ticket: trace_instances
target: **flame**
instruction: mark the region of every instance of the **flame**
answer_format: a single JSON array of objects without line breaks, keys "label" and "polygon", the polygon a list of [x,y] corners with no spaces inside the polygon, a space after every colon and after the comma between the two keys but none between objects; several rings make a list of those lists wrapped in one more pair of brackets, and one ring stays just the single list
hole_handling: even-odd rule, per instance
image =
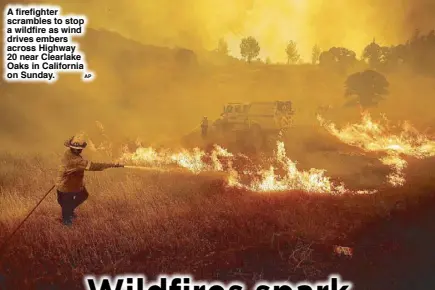
[{"label": "flame", "polygon": [[[311,169],[308,171],[301,171],[297,169],[296,163],[290,160],[286,155],[284,143],[279,141],[277,144],[277,149],[273,158],[265,165],[256,164],[251,160],[245,156],[239,154],[235,155],[216,144],[211,152],[205,152],[196,147],[192,150],[183,149],[177,152],[172,152],[168,150],[163,150],[157,151],[151,147],[145,148],[140,147],[135,152],[131,153],[125,152],[121,158],[121,162],[126,162],[153,167],[177,166],[186,169],[195,174],[206,172],[222,172],[226,173],[228,186],[244,189],[257,192],[267,192],[297,190],[301,190],[309,192],[340,194],[351,191],[348,191],[343,184],[334,184],[329,177],[325,176],[325,170]],[[371,193],[367,191],[359,191],[356,193]],[[243,163],[243,166],[234,166],[241,163]]]},{"label": "flame", "polygon": [[[384,117],[385,123],[377,122],[373,120],[368,112],[362,111],[362,119],[360,123],[346,125],[342,129],[338,129],[335,124],[324,120],[322,116],[318,115],[317,117],[321,125],[331,134],[346,144],[357,147],[367,152],[380,152],[386,155],[378,159],[384,164],[388,166],[393,170],[387,177],[387,182],[393,186],[401,186],[405,184],[405,179],[404,170],[407,166],[407,162],[404,158],[407,156],[422,159],[435,156],[435,141],[429,139],[429,137],[420,133],[408,122],[404,122],[399,126],[394,127],[389,125],[388,120]],[[399,128],[399,133],[393,133]]]}]

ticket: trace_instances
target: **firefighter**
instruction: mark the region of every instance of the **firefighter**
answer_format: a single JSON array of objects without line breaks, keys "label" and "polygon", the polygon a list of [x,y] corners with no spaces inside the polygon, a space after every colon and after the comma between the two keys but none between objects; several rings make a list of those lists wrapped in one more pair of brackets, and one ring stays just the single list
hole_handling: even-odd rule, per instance
[{"label": "firefighter", "polygon": [[204,116],[202,121],[201,126],[202,137],[205,138],[207,137],[208,125],[208,120],[206,116]]},{"label": "firefighter", "polygon": [[103,163],[97,163],[86,160],[81,156],[82,151],[87,145],[83,136],[81,135],[77,135],[68,140],[63,144],[68,147],[63,156],[59,170],[56,183],[57,191],[57,198],[58,202],[61,207],[62,221],[64,225],[71,226],[74,218],[76,218],[75,209],[87,199],[89,195],[83,181],[84,177],[84,171],[101,171],[108,168],[123,167],[121,164]]}]

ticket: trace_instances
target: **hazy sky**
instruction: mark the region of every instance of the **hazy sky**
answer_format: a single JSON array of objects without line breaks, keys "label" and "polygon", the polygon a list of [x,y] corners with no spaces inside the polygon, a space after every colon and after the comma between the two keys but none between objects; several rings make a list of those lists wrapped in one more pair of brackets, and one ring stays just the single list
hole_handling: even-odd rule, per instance
[{"label": "hazy sky", "polygon": [[[243,73],[223,82],[214,77],[189,75],[185,80],[173,64],[160,65],[161,61],[151,62],[141,54],[141,59],[127,58],[122,54],[128,42],[113,43],[117,38],[105,35],[97,41],[107,41],[105,52],[100,54],[98,47],[86,49],[86,57],[92,58],[97,74],[97,81],[89,85],[79,84],[77,80],[62,81],[58,86],[39,85],[36,96],[34,86],[14,85],[8,86],[8,93],[0,96],[0,126],[1,144],[10,143],[13,148],[19,144],[27,149],[28,145],[38,141],[43,148],[62,148],[61,141],[80,130],[92,129],[96,120],[101,121],[113,136],[143,137],[152,140],[168,139],[197,125],[204,114],[217,117],[222,104],[227,101],[265,100],[271,98],[295,100],[299,120],[312,122],[314,108],[319,105],[344,103],[341,76],[306,74],[302,72],[285,72],[270,76],[268,71],[258,72],[262,82],[256,82],[257,74]],[[317,43],[324,49],[334,46],[343,46],[353,49],[359,55],[363,47],[374,38],[382,44],[398,43],[414,32],[415,28],[426,30],[435,28],[435,0],[305,0],[132,0],[126,1],[100,0],[57,0],[64,6],[64,11],[86,15],[92,27],[113,30],[127,37],[149,44],[169,46],[182,46],[194,49],[214,49],[220,37],[228,39],[233,55],[239,55],[240,38],[252,35],[260,41],[262,58],[270,57],[272,61],[285,61],[285,46],[290,39],[296,41],[305,60],[309,60],[312,46]],[[424,97],[418,102],[410,102],[417,95],[430,96],[433,80],[416,79],[411,82],[391,77],[391,93],[393,101],[381,109],[387,112],[407,119],[413,115],[425,121],[432,98]],[[179,110],[188,102],[190,110]],[[139,63],[131,68],[130,63]],[[48,126],[50,130],[42,130]]]},{"label": "hazy sky", "polygon": [[151,44],[170,46],[183,46],[195,49],[201,48],[212,49],[216,47],[219,38],[225,38],[229,43],[232,55],[239,56],[240,39],[246,36],[255,36],[261,44],[261,58],[269,57],[274,61],[285,61],[285,45],[290,40],[296,41],[305,60],[309,60],[312,46],[317,43],[324,49],[339,45],[354,49],[359,56],[364,46],[374,38],[381,44],[393,44],[402,41],[418,27],[423,31],[435,28],[435,0],[157,0],[137,0],[123,1],[105,0],[73,1],[63,0],[59,2],[69,11],[86,14],[93,27],[101,27],[119,32],[125,36]]}]

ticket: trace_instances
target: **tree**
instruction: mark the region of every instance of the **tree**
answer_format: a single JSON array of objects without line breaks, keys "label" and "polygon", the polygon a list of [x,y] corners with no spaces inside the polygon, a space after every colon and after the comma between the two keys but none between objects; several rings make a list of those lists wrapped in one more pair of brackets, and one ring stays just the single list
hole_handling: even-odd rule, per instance
[{"label": "tree", "polygon": [[377,105],[384,97],[384,95],[388,95],[388,90],[389,84],[386,78],[381,74],[375,71],[371,70],[367,70],[363,72],[354,73],[348,77],[345,83],[345,97],[351,97],[356,96],[357,100],[353,100],[348,103],[349,104],[359,103],[362,107],[369,107]]},{"label": "tree", "polygon": [[408,64],[412,67],[414,71],[418,73],[431,75],[435,75],[435,31],[431,31],[426,35],[421,34],[417,29],[413,36],[407,45],[407,49],[409,54],[407,60]]},{"label": "tree", "polygon": [[243,38],[240,45],[241,52],[241,56],[246,59],[251,64],[251,60],[255,58],[259,55],[260,49],[259,43],[257,41],[254,37],[250,36],[249,37]]},{"label": "tree", "polygon": [[300,59],[300,56],[297,50],[296,44],[294,41],[290,41],[286,48],[285,53],[286,51],[287,57],[287,62],[288,64],[292,63],[293,64],[297,63]]},{"label": "tree", "polygon": [[343,72],[357,63],[356,53],[346,48],[340,47],[333,47],[326,51],[322,52],[319,57],[319,64],[323,67],[331,68],[338,71]]},{"label": "tree", "polygon": [[229,51],[227,42],[223,39],[220,39],[218,43],[218,48],[217,46],[216,52],[220,53],[218,54],[228,55]]},{"label": "tree", "polygon": [[378,68],[381,62],[381,48],[373,39],[373,42],[366,46],[363,51],[362,55],[362,59],[366,61],[367,61],[371,68]]},{"label": "tree", "polygon": [[321,49],[320,48],[317,44],[313,46],[312,51],[312,64],[316,64],[318,63],[321,52]]},{"label": "tree", "polygon": [[392,50],[391,48],[378,45],[375,41],[374,39],[373,42],[366,46],[363,51],[362,56],[363,60],[368,62],[369,66],[374,69],[379,69],[386,66],[389,61],[391,56]]},{"label": "tree", "polygon": [[[363,50],[362,58],[370,64],[371,68],[376,69],[381,68],[382,70],[389,71],[405,66],[411,68],[414,72],[428,75],[435,76],[435,31],[433,30],[426,34],[423,34],[417,29],[406,43],[388,47],[380,46],[373,41]],[[320,63],[327,66],[334,62],[331,58],[335,58],[331,55],[320,55]]]},{"label": "tree", "polygon": [[402,64],[402,63],[406,62],[406,61],[408,57],[408,47],[402,44],[399,45],[390,47],[390,53],[388,58],[388,62],[394,65]]},{"label": "tree", "polygon": [[269,57],[267,57],[265,61],[265,63],[269,65],[270,63],[271,65],[271,61]]},{"label": "tree", "polygon": [[333,54],[333,53],[328,50],[329,51],[323,51],[319,56],[319,65],[326,68],[330,68],[336,66],[336,64],[338,61],[334,55]]}]

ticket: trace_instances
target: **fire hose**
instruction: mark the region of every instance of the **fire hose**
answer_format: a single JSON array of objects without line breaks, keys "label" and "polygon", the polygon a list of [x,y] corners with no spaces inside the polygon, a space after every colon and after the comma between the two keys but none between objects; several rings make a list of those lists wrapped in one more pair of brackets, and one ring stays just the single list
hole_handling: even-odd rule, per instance
[{"label": "fire hose", "polygon": [[36,205],[23,220],[15,229],[5,240],[2,244],[0,248],[0,258],[1,258],[5,251],[8,243],[12,238],[15,234],[21,227],[24,223],[37,208],[48,195],[54,188],[55,186],[54,184],[39,201]]}]

